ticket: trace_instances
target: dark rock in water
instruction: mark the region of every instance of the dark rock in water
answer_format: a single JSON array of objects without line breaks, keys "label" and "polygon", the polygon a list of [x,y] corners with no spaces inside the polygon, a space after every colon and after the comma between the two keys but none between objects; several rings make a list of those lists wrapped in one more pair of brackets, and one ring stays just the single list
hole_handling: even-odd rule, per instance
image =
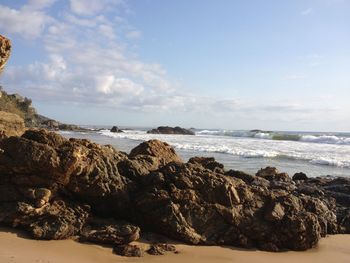
[{"label": "dark rock in water", "polygon": [[135,245],[118,245],[113,248],[113,252],[118,255],[122,256],[131,257],[140,257],[144,256],[144,252],[143,251],[139,246]]},{"label": "dark rock in water", "polygon": [[[225,171],[223,165],[210,158],[194,157],[184,164],[170,145],[156,140],[145,142],[133,149],[129,155],[119,151],[110,146],[103,146],[81,139],[66,139],[55,133],[42,130],[28,130],[20,137],[0,139],[0,223],[27,229],[35,239],[61,239],[77,236],[83,241],[113,244],[124,244],[138,239],[140,229],[153,232],[191,244],[222,245],[230,245],[276,251],[287,249],[304,250],[315,246],[319,239],[327,234],[350,232],[349,194],[350,184],[349,179],[320,178],[292,181],[287,174],[278,172],[275,168],[269,167],[261,170],[254,176],[235,171]],[[133,246],[116,246],[115,252],[126,255],[142,255],[142,250]],[[160,251],[159,246],[153,250]]]},{"label": "dark rock in water", "polygon": [[164,243],[160,243],[156,244],[152,244],[148,250],[147,251],[148,254],[153,255],[163,255],[167,252],[171,252],[176,253],[177,251],[175,246],[170,244]]},{"label": "dark rock in water", "polygon": [[293,181],[302,180],[307,180],[308,178],[306,174],[302,172],[298,172],[300,173],[295,173],[292,178]]},{"label": "dark rock in water", "polygon": [[111,132],[118,133],[122,133],[125,131],[120,130],[117,126],[113,126],[110,131]]},{"label": "dark rock in water", "polygon": [[252,133],[272,133],[272,131],[267,131],[258,129],[254,129],[249,131]]},{"label": "dark rock in water", "polygon": [[177,127],[162,126],[158,127],[158,128],[147,131],[147,133],[156,134],[173,134],[190,135],[195,135],[195,133],[191,130],[186,129],[176,126]]}]

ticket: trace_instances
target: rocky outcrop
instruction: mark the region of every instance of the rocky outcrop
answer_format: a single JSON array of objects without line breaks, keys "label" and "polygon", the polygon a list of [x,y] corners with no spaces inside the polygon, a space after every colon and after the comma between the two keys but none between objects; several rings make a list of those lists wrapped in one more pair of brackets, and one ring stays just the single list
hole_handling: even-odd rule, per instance
[{"label": "rocky outcrop", "polygon": [[5,37],[1,35],[0,36],[0,74],[3,69],[6,63],[10,56],[11,50],[11,41]]},{"label": "rocky outcrop", "polygon": [[23,134],[25,130],[24,120],[22,118],[15,114],[2,111],[0,111],[0,138],[2,138],[12,136],[19,136]]},{"label": "rocky outcrop", "polygon": [[[133,245],[127,245],[132,241],[137,240],[143,231],[150,231],[191,244],[218,245],[232,245],[242,247],[252,247],[272,251],[280,251],[285,249],[304,250],[315,246],[319,239],[327,234],[340,233],[349,233],[349,181],[345,179],[310,179],[293,181],[288,175],[270,167],[261,170],[255,175],[249,175],[235,170],[225,171],[223,165],[210,158],[194,157],[184,164],[168,144],[155,140],[142,143],[128,154],[119,151],[109,146],[102,146],[86,140],[74,139],[66,139],[55,133],[42,130],[28,130],[20,137],[10,137],[0,141],[0,223],[27,229],[35,239],[60,239],[77,236],[79,240],[113,245],[115,253],[127,255],[142,255],[143,251]],[[149,253],[160,254],[168,250],[173,251],[173,246],[157,245],[152,247]]]},{"label": "rocky outcrop", "polygon": [[350,234],[350,178],[342,178],[326,177],[308,178],[306,176],[302,176],[303,180],[297,180],[296,183],[297,187],[297,191],[304,195],[308,195],[323,200],[330,207],[332,207],[332,209],[336,215],[338,228],[336,232],[343,234]]},{"label": "rocky outcrop", "polygon": [[172,134],[189,135],[195,135],[195,133],[193,131],[176,126],[176,127],[161,126],[157,128],[147,131],[147,133],[154,134]]},{"label": "rocky outcrop", "polygon": [[32,101],[29,99],[18,94],[9,94],[0,87],[0,111],[3,111],[15,114],[24,120],[25,126],[28,128],[43,128],[51,130],[58,130],[81,131],[85,131],[87,130],[76,125],[62,123],[38,114],[36,110],[32,105]]}]

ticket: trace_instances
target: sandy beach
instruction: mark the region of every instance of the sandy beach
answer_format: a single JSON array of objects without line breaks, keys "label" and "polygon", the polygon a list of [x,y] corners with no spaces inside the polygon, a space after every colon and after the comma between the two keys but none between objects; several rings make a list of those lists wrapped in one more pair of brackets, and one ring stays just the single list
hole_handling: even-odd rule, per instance
[{"label": "sandy beach", "polygon": [[[346,263],[350,262],[350,235],[335,235],[322,239],[317,247],[303,252],[297,252],[291,251],[287,252],[275,253],[252,250],[247,250],[230,247],[222,247],[214,246],[210,247],[202,246],[176,245],[180,253],[176,254],[169,253],[163,256],[154,256],[146,255],[142,258],[128,258],[114,255],[111,248],[97,245],[79,243],[72,240],[52,241],[40,241],[28,239],[24,232],[11,229],[2,228],[0,231],[0,262],[3,263],[98,263],[123,262],[166,262],[170,263],[175,262],[199,262],[203,263],[208,262],[238,262],[242,263],[249,262],[272,263],[276,262],[281,263],[296,262],[300,263],[307,262],[329,262]],[[141,246],[147,246],[147,243],[137,242]]]}]

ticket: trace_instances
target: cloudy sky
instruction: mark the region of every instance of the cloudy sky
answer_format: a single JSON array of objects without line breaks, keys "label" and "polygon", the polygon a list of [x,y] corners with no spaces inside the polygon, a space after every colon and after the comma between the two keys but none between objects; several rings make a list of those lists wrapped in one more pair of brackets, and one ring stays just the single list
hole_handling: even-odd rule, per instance
[{"label": "cloudy sky", "polygon": [[176,125],[187,127],[212,128],[339,131],[350,131],[350,0],[344,0],[255,0],[245,1],[219,0],[38,0],[20,1],[0,0],[0,32],[13,40],[13,53],[6,70],[0,79],[0,83],[8,92],[16,92],[32,98],[34,104],[41,114],[69,123],[139,126]]}]

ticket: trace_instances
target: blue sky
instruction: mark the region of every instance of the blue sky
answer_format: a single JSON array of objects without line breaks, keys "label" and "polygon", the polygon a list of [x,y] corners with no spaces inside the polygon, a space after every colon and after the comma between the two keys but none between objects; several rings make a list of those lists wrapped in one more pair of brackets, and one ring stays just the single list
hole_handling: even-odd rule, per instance
[{"label": "blue sky", "polygon": [[13,42],[13,54],[0,81],[6,90],[19,93],[32,98],[40,113],[65,122],[84,124],[130,125],[141,126],[177,125],[189,127],[244,129],[254,129],[340,131],[350,131],[350,4],[348,0],[239,1],[183,0],[172,1],[168,0],[33,0],[25,1],[1,0],[0,5],[0,32],[10,37]]}]

